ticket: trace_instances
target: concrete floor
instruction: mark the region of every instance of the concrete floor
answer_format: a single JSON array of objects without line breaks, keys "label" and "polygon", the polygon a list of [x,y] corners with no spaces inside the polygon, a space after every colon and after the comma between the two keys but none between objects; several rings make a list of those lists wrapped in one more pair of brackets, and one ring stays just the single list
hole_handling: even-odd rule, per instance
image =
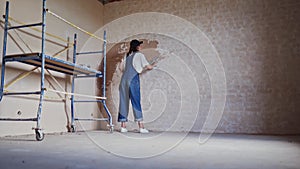
[{"label": "concrete floor", "polygon": [[199,134],[191,133],[186,135],[183,133],[151,133],[147,135],[143,135],[133,132],[123,134],[116,132],[112,134],[102,131],[92,131],[86,132],[51,134],[46,135],[44,140],[40,142],[34,140],[34,135],[7,137],[0,138],[0,169],[42,169],[101,169],[137,169],[135,168],[145,169],[220,169],[224,168],[229,169],[300,169],[300,136],[267,136],[216,134],[211,137],[208,141],[202,144],[199,143]]}]

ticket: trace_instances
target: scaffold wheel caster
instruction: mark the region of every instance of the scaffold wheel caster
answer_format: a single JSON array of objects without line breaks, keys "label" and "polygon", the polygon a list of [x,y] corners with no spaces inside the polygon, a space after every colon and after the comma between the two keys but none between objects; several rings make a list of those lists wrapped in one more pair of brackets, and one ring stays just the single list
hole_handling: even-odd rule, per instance
[{"label": "scaffold wheel caster", "polygon": [[109,132],[112,133],[113,133],[114,129],[114,127],[113,126],[109,126]]},{"label": "scaffold wheel caster", "polygon": [[71,125],[71,132],[75,132],[76,131],[76,127],[73,125]]},{"label": "scaffold wheel caster", "polygon": [[44,134],[40,129],[37,129],[35,130],[36,138],[37,141],[42,141],[44,138]]}]

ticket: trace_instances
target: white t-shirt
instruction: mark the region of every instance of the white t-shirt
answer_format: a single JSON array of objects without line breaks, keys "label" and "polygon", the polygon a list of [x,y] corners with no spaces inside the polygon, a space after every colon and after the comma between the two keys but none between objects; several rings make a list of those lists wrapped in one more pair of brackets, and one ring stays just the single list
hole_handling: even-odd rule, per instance
[{"label": "white t-shirt", "polygon": [[[144,54],[143,54],[139,52],[138,52],[134,55],[133,62],[133,66],[135,70],[139,73],[141,73],[143,70],[145,66],[149,65],[149,63],[145,57]],[[122,68],[125,68],[126,62],[126,54],[123,59],[123,64],[124,62],[123,66],[125,66]]]}]

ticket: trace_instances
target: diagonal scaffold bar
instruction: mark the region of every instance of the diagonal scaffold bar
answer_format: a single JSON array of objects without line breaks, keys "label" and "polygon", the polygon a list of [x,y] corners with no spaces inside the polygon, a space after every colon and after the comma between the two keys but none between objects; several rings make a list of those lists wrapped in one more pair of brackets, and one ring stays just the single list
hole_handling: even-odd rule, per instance
[{"label": "diagonal scaffold bar", "polygon": [[[34,128],[36,136],[36,140],[40,141],[44,139],[44,134],[41,130],[41,121],[43,102],[45,98],[45,92],[48,91],[67,95],[71,95],[72,125],[74,124],[74,120],[79,120],[84,118],[75,118],[74,111],[74,96],[93,98],[97,100],[100,100],[104,107],[105,111],[107,115],[107,118],[96,118],[95,120],[101,119],[107,121],[109,128],[112,133],[113,129],[113,126],[111,113],[110,113],[106,104],[105,82],[106,80],[106,31],[104,31],[103,39],[81,28],[66,20],[52,12],[46,9],[46,0],[42,0],[43,4],[42,11],[42,23],[13,26],[8,25],[9,17],[9,1],[6,2],[5,19],[4,31],[2,60],[0,92],[0,102],[4,95],[30,95],[34,94],[39,95],[39,103],[37,112],[37,116],[34,118],[29,118],[36,120],[36,127]],[[103,55],[103,64],[104,69],[103,72],[96,70],[91,69],[87,67],[76,64],[76,55],[81,53],[76,53],[76,35],[75,33],[73,47],[74,47],[73,54],[73,62],[66,61],[49,56],[45,54],[45,47],[46,35],[50,35],[46,33],[46,15],[47,11],[54,16],[83,32],[99,40],[103,41],[103,50],[101,51]],[[4,90],[5,70],[6,62],[19,62],[39,67],[41,76],[40,81],[40,90],[35,92],[22,92],[10,93]],[[27,27],[31,28],[33,26],[41,26],[41,53],[28,53],[9,55],[6,54],[7,45],[8,31]],[[64,73],[72,76],[72,91],[71,93],[50,89],[47,90],[45,87],[45,70],[48,69],[59,72]],[[89,96],[81,94],[74,93],[74,87],[75,79],[77,76],[81,78],[86,77],[90,77],[103,78],[103,85],[102,96]],[[0,118],[0,120],[23,121],[28,121],[28,119],[22,119]],[[24,77],[22,76],[17,78],[17,80]],[[75,126],[73,126],[73,131],[75,131]],[[88,54],[88,52],[80,54]],[[27,74],[23,75],[27,77]]]},{"label": "diagonal scaffold bar", "polygon": [[102,41],[106,42],[108,40],[99,37],[94,34],[87,31],[83,29],[69,21],[61,17],[55,13],[51,11],[48,9],[46,11],[53,16],[68,24],[73,27],[85,33],[90,36]]}]

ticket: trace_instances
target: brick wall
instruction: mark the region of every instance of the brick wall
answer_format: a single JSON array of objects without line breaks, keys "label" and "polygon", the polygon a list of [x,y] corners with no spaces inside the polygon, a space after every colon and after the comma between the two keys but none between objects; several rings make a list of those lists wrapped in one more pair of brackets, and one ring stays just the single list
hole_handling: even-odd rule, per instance
[{"label": "brick wall", "polygon": [[[299,56],[300,28],[299,24],[300,16],[300,3],[296,0],[279,1],[269,0],[226,0],[222,1],[210,0],[161,0],[157,1],[135,0],[126,0],[105,5],[104,11],[104,23],[109,25],[113,22],[117,22],[121,18],[131,14],[147,12],[155,12],[172,14],[193,24],[202,31],[207,40],[202,40],[198,48],[202,51],[211,46],[215,49],[223,65],[226,81],[226,100],[224,109],[216,131],[220,133],[248,133],[271,134],[291,134],[300,133],[299,96],[299,66],[300,60]],[[161,68],[170,68],[166,73],[159,69],[142,76],[142,101],[145,117],[146,126],[151,129],[161,131],[167,130],[186,131],[192,122],[192,131],[196,132],[201,131],[209,115],[213,99],[211,75],[206,70],[207,66],[212,66],[200,59],[188,44],[184,44],[177,39],[163,35],[144,33],[127,37],[127,41],[133,38],[153,40],[158,43],[157,48],[150,47],[154,51],[159,49],[160,55]],[[110,105],[115,117],[117,113],[118,95],[117,87],[120,74],[113,69],[110,73],[114,74],[110,82],[111,98]],[[180,81],[173,80],[178,75],[188,82],[191,78],[195,79],[197,90],[190,84],[180,85]],[[200,104],[193,104],[194,99],[189,101],[189,97],[182,97],[182,94],[197,91],[197,98]],[[184,29],[182,35],[191,41],[196,38],[194,33]],[[137,24],[145,27],[153,25],[142,20],[135,20]],[[121,30],[135,26],[123,24],[119,26]],[[177,24],[170,25],[170,31],[177,31]],[[183,105],[189,106],[183,111],[179,110]],[[183,63],[175,62],[176,58],[182,59]],[[119,34],[120,31],[114,32],[110,34]],[[164,55],[162,51],[169,52]],[[184,70],[184,65],[188,68]]]}]

